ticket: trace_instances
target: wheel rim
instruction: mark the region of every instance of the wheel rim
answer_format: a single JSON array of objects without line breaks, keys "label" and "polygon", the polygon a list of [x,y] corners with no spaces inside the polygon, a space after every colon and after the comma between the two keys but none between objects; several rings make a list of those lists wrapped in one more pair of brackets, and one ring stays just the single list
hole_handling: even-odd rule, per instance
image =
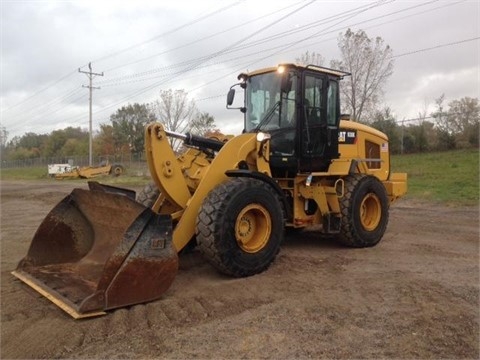
[{"label": "wheel rim", "polygon": [[237,217],[235,225],[235,234],[237,242],[241,249],[249,253],[255,253],[263,249],[266,245],[271,234],[272,225],[269,213],[264,207],[258,204],[251,204],[244,208]]},{"label": "wheel rim", "polygon": [[363,227],[368,231],[372,231],[376,229],[380,222],[381,218],[381,203],[379,197],[372,193],[366,195],[361,204],[360,211],[360,219]]}]

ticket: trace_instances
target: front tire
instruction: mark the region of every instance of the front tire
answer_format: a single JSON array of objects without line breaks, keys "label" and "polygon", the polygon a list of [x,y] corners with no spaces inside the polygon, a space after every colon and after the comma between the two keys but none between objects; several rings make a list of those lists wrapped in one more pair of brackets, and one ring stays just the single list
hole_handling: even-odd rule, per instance
[{"label": "front tire", "polygon": [[224,274],[236,277],[250,276],[266,270],[274,260],[280,248],[284,232],[284,221],[283,210],[280,200],[270,185],[256,179],[246,178],[234,178],[218,186],[210,192],[204,201],[197,218],[196,227],[196,236],[199,249],[211,264]]},{"label": "front tire", "polygon": [[154,182],[147,184],[143,189],[137,196],[136,201],[148,208],[152,208],[153,205],[160,195],[160,191],[156,186]]},{"label": "front tire", "polygon": [[384,234],[388,223],[389,213],[389,203],[387,194],[384,186],[376,177],[357,174],[345,178],[345,193],[340,202],[342,217],[339,241],[346,246],[359,248],[364,247],[370,247],[375,245],[380,241]]}]

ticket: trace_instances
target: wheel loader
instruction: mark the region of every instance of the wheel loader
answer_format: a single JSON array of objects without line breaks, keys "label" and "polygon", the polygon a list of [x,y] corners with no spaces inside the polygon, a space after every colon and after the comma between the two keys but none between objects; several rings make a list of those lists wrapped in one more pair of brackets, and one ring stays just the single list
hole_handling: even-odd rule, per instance
[{"label": "wheel loader", "polygon": [[[161,123],[148,124],[145,131],[145,151],[153,183],[137,196],[133,191],[90,182],[89,189],[75,189],[47,214],[34,236],[27,254],[12,273],[76,318],[100,315],[108,310],[159,299],[173,282],[178,268],[178,253],[189,247],[196,246],[208,262],[221,272],[234,277],[245,277],[260,273],[271,265],[280,249],[286,228],[299,229],[314,226],[322,233],[336,237],[341,245],[358,248],[375,246],[382,238],[387,228],[390,204],[407,192],[407,174],[391,172],[388,137],[373,128],[340,117],[339,81],[349,74],[336,70],[311,65],[303,66],[285,64],[238,75],[239,82],[231,87],[227,97],[227,108],[233,108],[236,89],[243,93],[243,105],[237,108],[244,114],[244,129],[241,135],[230,137],[205,137],[168,131]],[[177,155],[169,142],[172,137],[182,139],[186,150]]]},{"label": "wheel loader", "polygon": [[54,175],[55,179],[59,180],[70,179],[77,179],[79,178],[84,179],[88,179],[96,177],[103,176],[111,175],[117,177],[124,173],[124,169],[122,165],[118,164],[112,164],[114,165],[108,164],[102,164],[98,166],[94,166],[76,167],[67,172],[58,173]]}]

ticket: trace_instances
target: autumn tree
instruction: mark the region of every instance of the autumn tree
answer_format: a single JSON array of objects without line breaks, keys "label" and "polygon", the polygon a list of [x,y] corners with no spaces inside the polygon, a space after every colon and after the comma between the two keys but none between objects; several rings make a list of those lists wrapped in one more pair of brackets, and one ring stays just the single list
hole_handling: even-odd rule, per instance
[{"label": "autumn tree", "polygon": [[338,44],[341,54],[341,60],[332,60],[331,67],[337,69],[348,72],[352,75],[345,77],[342,83],[341,89],[342,111],[350,113],[355,121],[362,122],[370,122],[366,117],[374,113],[381,101],[384,87],[388,79],[393,73],[392,49],[388,46],[380,36],[373,39],[369,38],[364,30],[353,31],[349,28],[345,33],[340,34],[338,38]]},{"label": "autumn tree", "polygon": [[[95,137],[93,145],[94,145],[94,153],[99,154],[106,155],[110,156],[122,153],[122,149],[116,146],[114,137],[113,132],[113,126],[109,124],[100,124],[100,130],[97,136]],[[127,148],[129,152],[129,147]]]},{"label": "autumn tree", "polygon": [[[128,148],[131,153],[138,153],[144,151],[144,135],[145,127],[147,124],[156,120],[155,115],[146,104],[140,104],[136,103],[132,105],[128,105],[118,109],[116,113],[111,115],[110,118],[112,129],[111,130],[115,147],[117,150]],[[107,130],[107,128],[103,128],[103,130]]]},{"label": "autumn tree", "polygon": [[[166,129],[175,132],[183,133],[188,130],[197,112],[196,106],[193,100],[190,100],[186,91],[182,90],[161,90],[159,98],[151,105],[159,121],[164,125]],[[173,149],[177,150],[180,145],[181,140],[169,137]]]}]

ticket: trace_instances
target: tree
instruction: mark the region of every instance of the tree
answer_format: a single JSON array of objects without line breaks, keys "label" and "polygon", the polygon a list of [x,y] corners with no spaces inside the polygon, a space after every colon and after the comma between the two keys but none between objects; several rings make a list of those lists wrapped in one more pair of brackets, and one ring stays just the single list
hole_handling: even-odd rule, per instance
[{"label": "tree", "polygon": [[144,151],[144,135],[145,127],[147,124],[156,120],[155,114],[152,112],[146,104],[136,104],[124,106],[115,113],[110,116],[110,120],[112,124],[112,133],[114,144],[116,149],[124,149],[127,145],[130,153],[138,153]]},{"label": "tree", "polygon": [[447,113],[444,109],[444,105],[443,105],[445,98],[445,94],[440,95],[435,101],[436,109],[431,115],[435,120],[437,128],[442,131],[448,133],[452,133],[453,131],[449,123]]},{"label": "tree", "polygon": [[50,135],[42,134],[40,135],[32,132],[28,132],[19,138],[16,138],[14,142],[15,143],[15,147],[23,147],[27,149],[37,148],[38,149],[43,149],[49,136]]},{"label": "tree", "polygon": [[447,114],[448,120],[451,125],[456,136],[457,142],[461,144],[465,144],[470,143],[470,145],[478,147],[479,141],[479,137],[480,109],[479,102],[477,98],[464,97],[459,100],[454,100],[449,103],[449,108]]},{"label": "tree", "polygon": [[[44,148],[42,152],[44,156],[48,157],[55,156],[73,155],[77,155],[76,151],[74,147],[78,146],[79,149],[84,149],[85,145],[82,146],[81,143],[85,144],[86,142],[88,145],[88,132],[84,131],[79,127],[75,128],[71,127],[67,127],[66,129],[58,130],[53,131],[50,135],[45,137]],[[72,147],[72,142],[68,145],[64,152],[63,148],[70,139],[75,139]],[[81,151],[82,155],[86,152]]]},{"label": "tree", "polygon": [[88,138],[83,139],[73,138],[68,138],[64,145],[62,147],[59,151],[59,155],[61,155],[65,157],[71,156],[88,155],[89,151],[88,144]]},{"label": "tree", "polygon": [[62,130],[54,130],[47,139],[45,145],[45,150],[44,155],[48,157],[52,157],[58,155],[58,154],[60,150],[64,145],[67,140],[66,133]]},{"label": "tree", "polygon": [[443,93],[439,98],[435,99],[436,109],[431,115],[435,120],[437,132],[437,143],[435,147],[438,150],[448,150],[456,148],[456,140],[454,134],[453,128],[451,124],[447,113],[444,109],[443,103],[445,99],[445,95]]},{"label": "tree", "polygon": [[313,52],[309,54],[309,51],[307,51],[298,58],[296,58],[296,63],[299,65],[305,65],[305,66],[310,64],[314,65],[323,66],[325,60],[323,56],[321,54]]},{"label": "tree", "polygon": [[[183,133],[188,129],[192,120],[197,112],[194,101],[188,99],[188,94],[183,90],[161,90],[159,99],[154,102],[152,106],[159,121],[165,126],[166,130]],[[170,137],[169,139],[174,150],[177,150],[180,145],[180,140]]]},{"label": "tree", "polygon": [[397,154],[401,152],[401,139],[399,133],[399,129],[390,107],[385,107],[382,111],[377,111],[374,117],[374,121],[372,122],[371,126],[381,131],[387,135],[389,140],[389,149],[392,153]]},{"label": "tree", "polygon": [[120,154],[122,151],[116,147],[114,138],[113,133],[113,126],[108,124],[100,124],[100,130],[99,134],[95,137],[94,146],[94,153],[99,154],[107,155],[111,155]]},{"label": "tree", "polygon": [[5,127],[0,124],[0,147],[2,150],[6,147],[8,135],[8,133]]},{"label": "tree", "polygon": [[215,128],[214,117],[207,112],[202,113],[198,112],[195,117],[191,121],[189,127],[189,131],[193,134],[204,136],[208,133],[213,133],[219,130]]},{"label": "tree", "polygon": [[341,90],[342,100],[342,111],[350,112],[354,120],[360,122],[366,122],[366,115],[374,113],[383,95],[383,89],[388,79],[393,74],[393,69],[392,50],[389,45],[385,45],[384,40],[380,37],[371,40],[364,31],[360,30],[355,33],[349,28],[345,34],[339,34],[338,43],[342,56],[341,60],[332,60],[331,67],[351,73],[351,76],[346,77],[342,84]]}]

